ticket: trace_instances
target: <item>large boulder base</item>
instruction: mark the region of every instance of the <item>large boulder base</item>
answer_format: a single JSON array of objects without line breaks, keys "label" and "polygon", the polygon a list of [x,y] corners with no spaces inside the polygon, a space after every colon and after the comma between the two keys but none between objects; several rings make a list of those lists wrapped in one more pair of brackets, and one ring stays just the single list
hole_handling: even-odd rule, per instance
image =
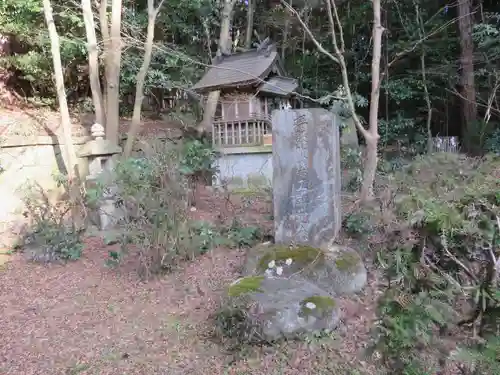
[{"label": "large boulder base", "polygon": [[[296,277],[289,279],[271,276],[259,278],[258,291],[249,290],[249,292],[231,296],[219,314],[218,322],[219,327],[225,327],[223,334],[247,343],[272,342],[284,338],[295,338],[305,333],[335,329],[338,325],[340,320],[340,311],[333,297],[320,288],[306,280]],[[233,287],[246,278],[244,278],[233,283]],[[238,317],[239,322],[229,321]]]},{"label": "large boulder base", "polygon": [[233,283],[229,288],[229,299],[218,315],[218,325],[222,334],[234,338],[239,342],[255,343],[261,341],[273,341],[283,338],[297,337],[301,334],[336,329],[340,320],[340,310],[336,303],[335,297],[359,292],[367,283],[367,272],[359,255],[353,249],[331,245],[326,251],[307,246],[289,247],[281,245],[272,245],[268,244],[249,249],[243,272],[245,276]]},{"label": "large boulder base", "polygon": [[361,291],[367,282],[367,271],[359,254],[351,248],[333,245],[326,251],[307,246],[300,246],[293,248],[281,245],[262,245],[248,250],[244,271],[244,276],[271,275],[286,278],[298,276],[318,286],[332,296],[348,295]]}]

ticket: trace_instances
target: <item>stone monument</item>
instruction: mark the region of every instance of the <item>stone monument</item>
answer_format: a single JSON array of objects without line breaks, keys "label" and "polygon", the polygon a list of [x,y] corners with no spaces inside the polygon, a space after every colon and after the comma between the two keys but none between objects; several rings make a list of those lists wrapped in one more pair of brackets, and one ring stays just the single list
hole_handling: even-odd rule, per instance
[{"label": "stone monument", "polygon": [[340,146],[339,117],[325,109],[315,108],[316,109],[278,110],[273,112],[272,121],[273,145],[273,190],[275,233],[276,243],[288,244],[292,243],[324,248],[335,239],[341,227],[341,195]]},{"label": "stone monument", "polygon": [[244,339],[271,341],[317,331],[336,329],[341,321],[341,309],[336,297],[348,296],[361,291],[367,282],[367,271],[359,254],[353,249],[333,244],[341,228],[340,120],[336,115],[323,109],[275,110],[272,117],[273,145],[273,190],[275,233],[275,244],[266,243],[247,250],[243,277],[230,284],[228,306],[236,307],[236,316],[245,316],[244,323],[237,331],[238,340]]}]

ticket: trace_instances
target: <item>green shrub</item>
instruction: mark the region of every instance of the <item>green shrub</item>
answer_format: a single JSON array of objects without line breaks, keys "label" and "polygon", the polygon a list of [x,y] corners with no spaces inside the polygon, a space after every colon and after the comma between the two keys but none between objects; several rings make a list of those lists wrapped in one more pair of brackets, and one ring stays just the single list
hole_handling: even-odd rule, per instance
[{"label": "green shrub", "polygon": [[71,214],[73,202],[67,200],[55,203],[51,202],[44,190],[39,185],[35,184],[29,187],[24,201],[28,216],[31,222],[29,231],[22,245],[26,245],[25,250],[31,249],[29,256],[31,260],[44,263],[58,261],[76,260],[80,258],[83,249],[82,234],[82,229],[76,227],[75,223],[72,219]]},{"label": "green shrub", "polygon": [[231,245],[239,248],[244,247],[250,247],[252,246],[263,237],[259,228],[254,226],[246,226],[242,225],[238,220],[234,220],[231,225],[227,230],[227,237],[230,241]]},{"label": "green shrub", "polygon": [[[121,250],[110,252],[108,264],[115,264],[131,249],[137,251],[139,259],[138,274],[146,279],[159,272],[172,270],[179,262],[193,257],[204,250],[193,245],[197,230],[188,219],[187,181],[178,168],[180,155],[178,150],[174,147],[161,142],[152,142],[143,158],[132,158],[118,163],[114,170],[112,182],[117,188],[119,202],[123,207],[125,214],[123,231],[125,234],[121,241]],[[88,194],[88,201],[98,200],[102,190],[102,184],[97,184]]]},{"label": "green shrub", "polygon": [[[418,157],[409,165],[396,173],[393,177],[397,192],[394,209],[397,213],[398,225],[396,231],[389,233],[386,245],[379,255],[379,262],[385,272],[387,287],[383,297],[379,301],[379,324],[376,330],[376,346],[384,359],[401,374],[408,373],[410,367],[430,365],[421,361],[423,351],[429,350],[439,354],[442,338],[438,333],[444,333],[450,325],[464,327],[469,323],[479,328],[479,335],[486,337],[492,333],[500,322],[500,291],[493,275],[496,274],[496,260],[500,247],[500,158],[491,156],[480,159],[470,158],[456,154],[437,153]],[[470,303],[467,307],[454,305],[457,297]],[[434,365],[443,364],[448,359],[442,355]]]},{"label": "green shrub", "polygon": [[[390,145],[398,145],[407,149],[413,155],[425,152],[426,147],[427,137],[424,132],[424,128],[419,126],[416,119],[406,117],[403,111],[396,111],[389,120],[381,119],[379,125],[379,131],[380,139],[379,144],[383,147]],[[402,90],[408,90],[407,86],[398,84]],[[391,85],[395,84],[397,82],[393,81]]]},{"label": "green shrub", "polygon": [[493,153],[499,155],[500,155],[500,125],[497,124],[498,128],[493,131],[492,132],[485,141],[485,143],[484,147],[486,152]]},{"label": "green shrub", "polygon": [[48,262],[62,260],[76,260],[80,258],[82,253],[83,247],[81,236],[81,232],[73,228],[69,228],[63,224],[58,224],[49,220],[45,221],[40,220],[32,230],[31,239],[36,248],[32,254],[32,260],[40,262]]},{"label": "green shrub", "polygon": [[362,179],[362,154],[360,148],[342,147],[341,150],[341,169],[348,172],[346,178],[342,178],[343,184],[343,189],[347,191],[352,192],[357,191],[361,187]]},{"label": "green shrub", "polygon": [[186,176],[192,176],[199,175],[203,173],[213,173],[217,170],[214,169],[214,164],[216,157],[216,153],[211,144],[208,142],[196,139],[184,141],[179,162],[179,168],[181,173]]},{"label": "green shrub", "polygon": [[200,253],[204,253],[214,248],[221,246],[232,247],[237,246],[231,236],[230,228],[216,228],[212,223],[204,222],[196,222],[196,221],[190,224],[193,234],[193,245],[198,248]]},{"label": "green shrub", "polygon": [[362,212],[355,212],[345,216],[342,225],[347,234],[354,235],[360,235],[369,233],[371,229],[368,216]]},{"label": "green shrub", "polygon": [[463,363],[470,374],[476,375],[489,374],[500,374],[500,363],[499,359],[500,353],[500,338],[495,336],[490,336],[485,340],[469,347],[464,347],[454,352],[451,359],[459,364]]},{"label": "green shrub", "polygon": [[451,321],[450,317],[454,316],[452,308],[446,303],[436,290],[427,290],[417,293],[413,293],[401,285],[387,288],[386,292],[378,301],[377,315],[379,319],[372,331],[374,343],[370,349],[379,353],[385,365],[393,369],[396,374],[418,373],[422,375],[421,369],[426,368],[428,372],[430,367],[439,363],[426,363],[422,361],[422,350],[432,348],[439,352],[439,335],[435,334],[443,327],[446,327]]},{"label": "green shrub", "polygon": [[[152,143],[143,158],[131,158],[117,164],[114,171],[113,180],[118,192],[118,200],[123,207],[125,213],[124,236],[121,240],[121,249],[110,251],[108,264],[116,265],[131,248],[135,249],[139,256],[139,273],[144,279],[160,272],[173,270],[182,262],[195,257],[221,245],[231,247],[251,246],[260,236],[258,229],[254,227],[243,227],[234,222],[230,228],[217,228],[210,223],[194,221],[189,218],[189,187],[192,174],[207,170],[212,164],[213,151],[198,141],[193,141],[179,149],[172,145],[166,145],[159,142]],[[103,191],[103,183],[98,183],[87,192],[87,203],[97,202]],[[206,151],[197,154],[201,149]]]}]

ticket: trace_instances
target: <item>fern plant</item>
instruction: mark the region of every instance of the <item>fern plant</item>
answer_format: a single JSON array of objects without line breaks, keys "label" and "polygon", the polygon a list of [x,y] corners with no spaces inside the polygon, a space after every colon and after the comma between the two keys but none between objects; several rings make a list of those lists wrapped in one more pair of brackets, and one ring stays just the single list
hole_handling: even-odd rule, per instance
[{"label": "fern plant", "polygon": [[379,319],[374,329],[374,343],[370,351],[376,352],[387,366],[394,369],[396,374],[422,373],[416,369],[428,368],[429,364],[421,363],[421,351],[436,344],[435,332],[448,323],[447,319],[449,307],[434,296],[429,292],[422,292],[414,296],[395,289],[389,289],[379,301],[378,308],[378,314]]},{"label": "fern plant", "polygon": [[461,348],[452,355],[452,360],[457,362],[466,364],[466,371],[471,375],[496,374],[494,375],[500,374],[500,337],[492,336],[483,342],[470,347]]}]

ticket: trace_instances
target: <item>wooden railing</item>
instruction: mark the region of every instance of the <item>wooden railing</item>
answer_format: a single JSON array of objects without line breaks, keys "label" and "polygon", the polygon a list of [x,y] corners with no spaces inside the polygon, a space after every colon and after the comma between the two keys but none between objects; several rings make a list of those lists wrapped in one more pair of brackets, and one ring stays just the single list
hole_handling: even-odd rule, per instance
[{"label": "wooden railing", "polygon": [[214,146],[223,147],[236,147],[241,146],[245,147],[262,145],[264,135],[269,133],[271,129],[271,123],[269,119],[258,119],[255,117],[251,120],[243,120],[225,121],[221,120],[213,122],[212,140]]},{"label": "wooden railing", "polygon": [[233,117],[234,116],[228,117],[223,117],[219,116],[214,118],[214,124],[217,124],[225,122],[240,122],[238,121],[244,122],[249,121],[247,122],[256,121],[267,121],[270,125],[271,121],[271,116],[267,114],[263,113],[255,112],[250,113],[250,114],[242,116],[237,115]]}]

